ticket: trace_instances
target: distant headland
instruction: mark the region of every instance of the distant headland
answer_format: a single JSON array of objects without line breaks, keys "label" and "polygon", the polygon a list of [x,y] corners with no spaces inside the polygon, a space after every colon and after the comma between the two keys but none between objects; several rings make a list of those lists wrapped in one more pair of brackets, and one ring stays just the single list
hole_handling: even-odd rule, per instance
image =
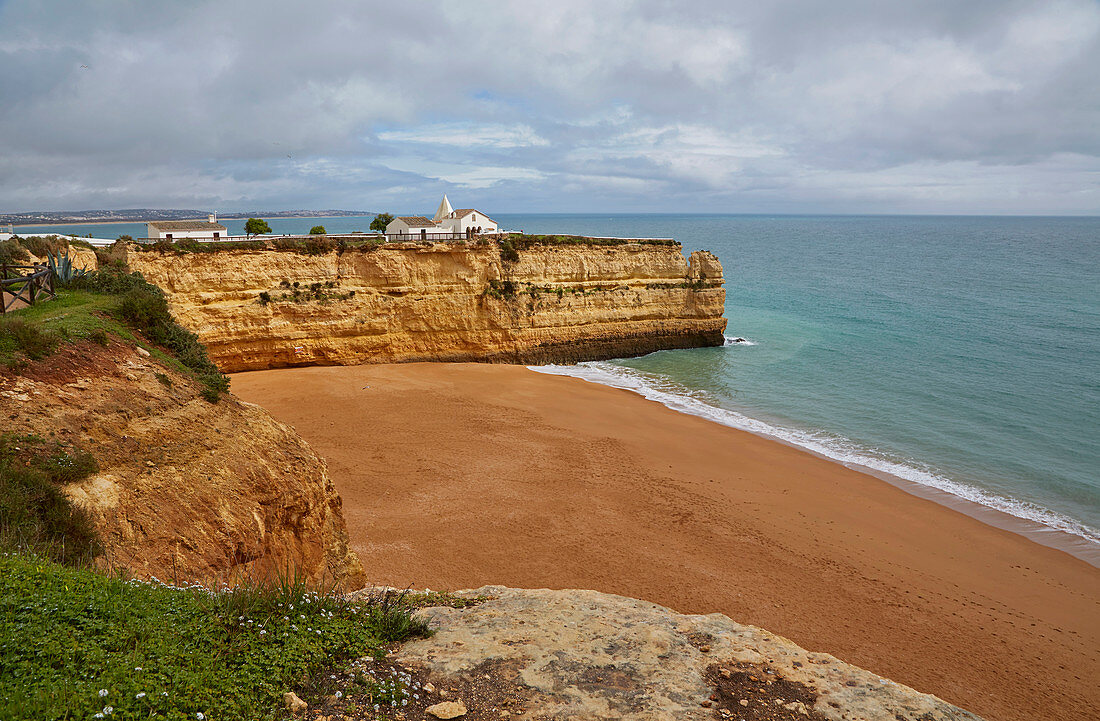
[{"label": "distant headland", "polygon": [[[143,222],[161,220],[181,220],[207,217],[208,211],[192,209],[126,209],[118,210],[38,211],[0,214],[0,224],[27,225],[87,224],[98,223]],[[221,219],[246,219],[252,217],[275,218],[347,216],[374,216],[376,212],[351,210],[329,209],[325,210],[302,210],[227,212],[218,213]]]}]

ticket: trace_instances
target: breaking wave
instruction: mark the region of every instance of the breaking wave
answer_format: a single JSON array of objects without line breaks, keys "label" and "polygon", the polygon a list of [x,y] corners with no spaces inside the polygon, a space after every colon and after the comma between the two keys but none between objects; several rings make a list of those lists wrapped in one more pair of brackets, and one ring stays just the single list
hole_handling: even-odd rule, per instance
[{"label": "breaking wave", "polygon": [[[530,366],[531,370],[543,373],[576,377],[591,382],[631,391],[676,411],[704,418],[726,426],[773,438],[808,450],[848,466],[880,472],[921,485],[937,489],[962,499],[1056,530],[1077,536],[1100,546],[1100,532],[1076,520],[1033,503],[1010,498],[953,480],[919,464],[889,459],[844,438],[830,434],[782,427],[715,405],[706,392],[689,390],[665,377],[603,362],[585,362],[574,365]],[[728,337],[725,345],[732,345]]]}]

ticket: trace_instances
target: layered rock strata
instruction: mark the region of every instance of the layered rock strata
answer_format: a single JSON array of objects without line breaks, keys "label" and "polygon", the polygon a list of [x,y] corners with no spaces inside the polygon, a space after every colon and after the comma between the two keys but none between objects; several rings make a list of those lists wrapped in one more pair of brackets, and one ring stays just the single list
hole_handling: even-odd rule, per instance
[{"label": "layered rock strata", "polygon": [[426,361],[476,361],[526,363],[570,362],[641,354],[661,349],[721,345],[725,326],[722,266],[712,254],[698,250],[686,261],[678,246],[641,244],[538,246],[520,251],[518,261],[505,261],[496,243],[389,244],[368,251],[350,250],[310,256],[279,250],[239,250],[186,254],[129,249],[128,266],[165,290],[177,321],[197,333],[215,362],[226,372],[301,365]]},{"label": "layered rock strata", "polygon": [[84,448],[98,460],[99,472],[63,489],[76,504],[88,510],[103,542],[105,565],[126,569],[139,577],[205,583],[295,573],[317,584],[356,587],[364,575],[356,555],[349,551],[340,499],[321,458],[291,429],[260,408],[225,395],[216,405],[202,399],[198,383],[129,343],[112,338],[107,348],[87,341],[71,345],[17,375],[0,372],[0,407],[6,432],[52,438]]},{"label": "layered rock strata", "polygon": [[436,633],[430,638],[411,642],[397,650],[395,661],[441,689],[465,689],[467,706],[478,702],[480,686],[494,687],[509,706],[496,716],[530,719],[683,721],[723,719],[777,719],[833,721],[980,721],[978,717],[943,701],[845,663],[827,654],[809,652],[781,637],[758,628],[735,623],[723,615],[682,615],[652,603],[591,591],[525,590],[493,586],[458,593],[460,597],[489,599],[471,608],[438,607],[421,610]]}]

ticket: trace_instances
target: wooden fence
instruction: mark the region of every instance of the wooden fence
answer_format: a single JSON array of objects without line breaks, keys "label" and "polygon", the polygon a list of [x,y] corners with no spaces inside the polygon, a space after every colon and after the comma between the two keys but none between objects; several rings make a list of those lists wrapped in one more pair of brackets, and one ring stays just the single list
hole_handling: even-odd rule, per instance
[{"label": "wooden fence", "polygon": [[31,265],[31,266],[6,264],[0,264],[0,314],[32,305],[38,300],[43,299],[48,300],[56,297],[54,285],[54,274],[51,268],[44,264]]}]

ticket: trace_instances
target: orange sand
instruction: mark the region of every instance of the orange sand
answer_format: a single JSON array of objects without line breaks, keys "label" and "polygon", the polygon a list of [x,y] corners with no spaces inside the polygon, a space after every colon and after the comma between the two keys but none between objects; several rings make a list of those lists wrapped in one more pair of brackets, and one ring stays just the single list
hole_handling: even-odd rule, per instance
[{"label": "orange sand", "polygon": [[511,366],[462,363],[287,369],[235,375],[232,390],[291,424],[325,457],[343,501],[351,541],[374,583],[453,590],[491,583],[520,587],[589,588],[651,600],[686,613],[716,612],[777,632],[811,650],[824,651],[993,719],[1086,719],[1100,710],[1100,570],[1065,554],[905,492],[885,482],[782,444],[674,412],[627,392]]}]

